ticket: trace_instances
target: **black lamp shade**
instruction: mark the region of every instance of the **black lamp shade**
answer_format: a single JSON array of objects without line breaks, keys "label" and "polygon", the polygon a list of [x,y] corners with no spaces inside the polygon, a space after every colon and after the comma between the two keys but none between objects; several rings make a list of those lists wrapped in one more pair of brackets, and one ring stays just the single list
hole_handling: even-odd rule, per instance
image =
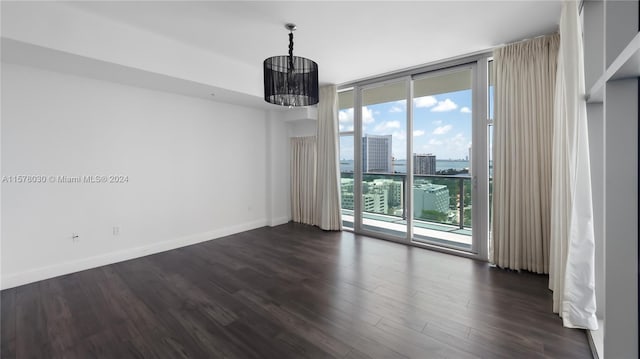
[{"label": "black lamp shade", "polygon": [[275,56],[266,59],[263,64],[264,70],[264,98],[267,102],[278,105],[293,107],[316,105],[319,101],[318,65],[313,61],[306,58],[295,56]]}]

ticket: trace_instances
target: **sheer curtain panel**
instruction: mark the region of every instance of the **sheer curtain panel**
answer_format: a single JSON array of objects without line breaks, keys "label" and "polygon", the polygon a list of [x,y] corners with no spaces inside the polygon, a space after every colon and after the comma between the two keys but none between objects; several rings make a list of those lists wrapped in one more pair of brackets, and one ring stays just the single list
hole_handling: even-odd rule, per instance
[{"label": "sheer curtain panel", "polygon": [[342,230],[340,195],[340,177],[338,157],[339,143],[337,117],[337,91],[335,85],[320,87],[320,97],[318,107],[317,138],[318,139],[317,150],[318,159],[317,164],[316,203],[315,213],[317,226],[324,230]]},{"label": "sheer curtain panel", "polygon": [[290,162],[291,178],[291,202],[292,218],[294,222],[302,223],[311,225],[315,225],[315,197],[316,175],[316,139],[313,135],[309,137],[297,137],[291,138],[291,158]]},{"label": "sheer curtain panel", "polygon": [[560,22],[560,42],[556,83],[554,121],[551,223],[551,234],[549,287],[553,292],[553,311],[560,314],[565,326],[597,330],[595,291],[595,247],[587,120],[586,114],[583,48],[577,1],[564,2]]},{"label": "sheer curtain panel", "polygon": [[508,45],[494,51],[495,80],[494,163],[493,227],[490,252],[490,260],[500,267],[518,270],[522,269],[538,273],[548,273],[549,267],[552,144],[553,130],[553,108],[559,35],[555,34]]}]

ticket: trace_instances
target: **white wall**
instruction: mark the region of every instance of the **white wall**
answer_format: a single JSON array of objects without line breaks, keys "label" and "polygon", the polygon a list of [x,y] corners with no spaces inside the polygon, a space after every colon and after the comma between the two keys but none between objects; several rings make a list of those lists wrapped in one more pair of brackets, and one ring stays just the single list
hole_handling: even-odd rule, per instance
[{"label": "white wall", "polygon": [[314,119],[306,119],[302,120],[293,121],[289,122],[290,137],[299,137],[316,136],[317,128],[317,121]]},{"label": "white wall", "polygon": [[587,115],[589,138],[589,148],[592,190],[593,216],[595,255],[595,271],[596,313],[598,319],[602,320],[605,315],[604,311],[605,305],[605,288],[604,275],[605,271],[604,254],[605,245],[604,236],[604,195],[605,191],[604,184],[604,164],[605,166],[604,148],[603,105],[600,103],[591,103],[587,105]]},{"label": "white wall", "polygon": [[270,220],[269,225],[273,226],[285,223],[291,220],[290,189],[290,144],[288,133],[287,123],[281,119],[283,113],[274,111],[270,111],[268,115],[269,120],[268,124],[269,142],[268,146],[270,163],[267,170],[269,178],[268,186],[269,190],[269,202],[267,210],[270,216]]},{"label": "white wall", "polygon": [[638,78],[606,82],[605,86],[604,121],[604,207],[605,269],[604,274],[605,296],[604,358],[638,358],[638,132]]},{"label": "white wall", "polygon": [[[262,226],[268,223],[267,183],[267,119],[264,111],[74,76],[2,62],[2,176],[43,175],[47,176],[126,175],[130,182],[123,184],[52,183],[40,184],[2,184],[2,284],[3,288],[117,261]],[[113,226],[120,226],[120,235],[113,236]],[[79,233],[79,241],[72,242],[72,232]]]}]

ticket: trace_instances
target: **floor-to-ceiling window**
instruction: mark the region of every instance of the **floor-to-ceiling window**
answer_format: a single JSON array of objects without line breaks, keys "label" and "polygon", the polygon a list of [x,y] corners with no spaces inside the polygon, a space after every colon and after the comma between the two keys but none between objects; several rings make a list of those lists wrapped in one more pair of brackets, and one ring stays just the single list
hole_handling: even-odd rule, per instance
[{"label": "floor-to-ceiling window", "polygon": [[339,94],[341,190],[343,223],[346,228],[392,240],[450,250],[486,259],[489,215],[490,131],[488,72],[487,57],[478,57],[471,60],[404,72],[398,75],[352,84]]},{"label": "floor-to-ceiling window", "polygon": [[473,86],[475,63],[444,70],[430,72],[424,75],[414,78],[413,125],[414,130],[413,147],[414,176],[412,185],[413,197],[414,237],[416,241],[456,248],[469,251],[472,247],[472,190],[471,181],[473,150],[472,141]]},{"label": "floor-to-ceiling window", "polygon": [[354,146],[354,93],[353,89],[346,89],[338,93],[338,112],[340,141],[339,155],[341,202],[341,212],[343,228],[354,230],[354,170],[355,166],[354,155],[355,151]]},{"label": "floor-to-ceiling window", "polygon": [[377,83],[360,88],[358,93],[360,101],[360,115],[356,130],[360,144],[355,144],[361,152],[361,161],[357,171],[361,179],[358,227],[363,230],[375,232],[402,240],[407,239],[407,212],[405,207],[406,201],[407,147],[409,143],[407,136],[407,101],[409,83],[406,78],[383,83]]}]

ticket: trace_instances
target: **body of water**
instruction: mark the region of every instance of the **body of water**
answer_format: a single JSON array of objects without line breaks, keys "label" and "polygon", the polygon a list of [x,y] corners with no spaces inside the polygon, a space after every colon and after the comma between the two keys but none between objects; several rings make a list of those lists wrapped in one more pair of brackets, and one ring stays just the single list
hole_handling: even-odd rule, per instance
[{"label": "body of water", "polygon": [[[436,160],[436,170],[438,171],[450,169],[460,170],[469,168],[469,161],[461,160]],[[354,160],[340,160],[340,168],[341,172],[354,172]],[[396,160],[393,164],[394,168],[394,172],[402,173],[406,173],[406,160]]]}]

